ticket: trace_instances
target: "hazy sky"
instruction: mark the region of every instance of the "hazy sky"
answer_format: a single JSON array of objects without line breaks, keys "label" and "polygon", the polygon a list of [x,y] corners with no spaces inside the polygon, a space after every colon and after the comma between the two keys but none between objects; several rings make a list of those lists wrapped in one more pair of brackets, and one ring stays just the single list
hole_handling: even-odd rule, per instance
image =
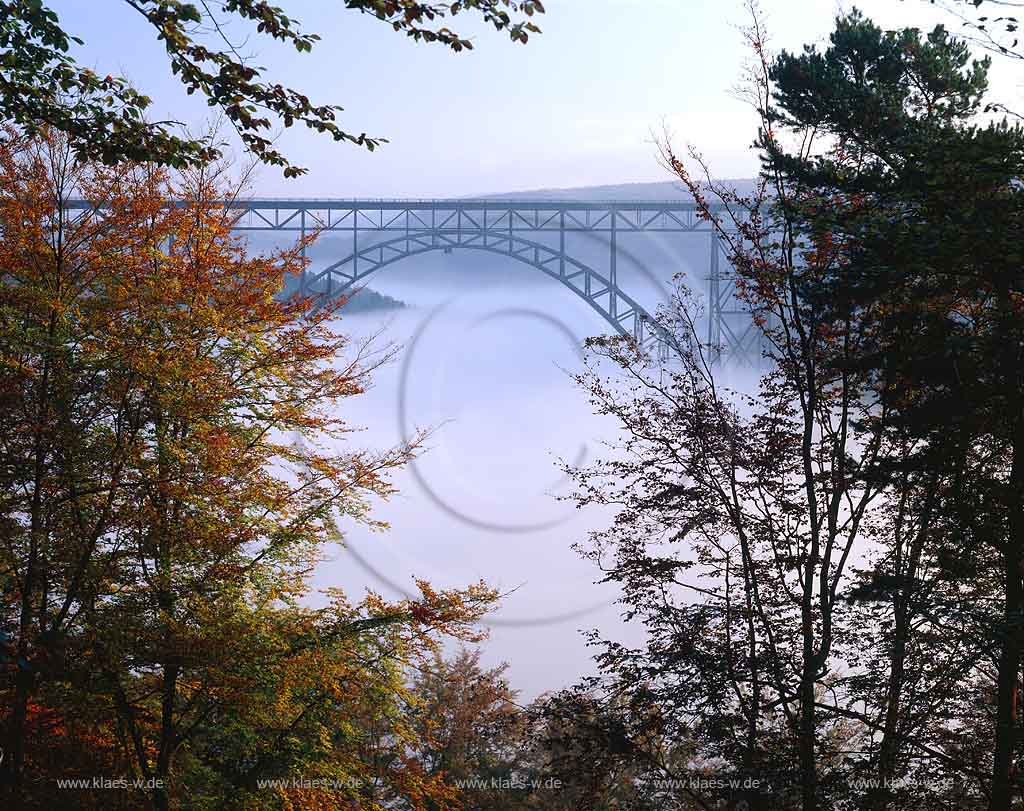
[{"label": "hazy sky", "polygon": [[[279,139],[292,159],[312,169],[306,178],[285,182],[276,169],[262,168],[257,181],[260,193],[294,196],[441,196],[666,179],[654,158],[650,132],[666,121],[679,139],[693,141],[712,162],[719,177],[750,176],[757,166],[749,149],[753,123],[749,109],[730,95],[746,53],[736,26],[747,20],[741,0],[696,3],[689,0],[548,0],[540,22],[544,32],[522,47],[496,32],[470,27],[477,49],[456,55],[439,46],[413,43],[375,20],[340,9],[340,3],[312,0],[283,0],[278,4],[324,40],[307,55],[252,37],[241,50],[271,70],[275,78],[306,91],[315,102],[343,104],[340,124],[350,130],[389,138],[391,143],[373,154],[294,128]],[[200,126],[211,117],[210,109],[177,89],[160,48],[140,18],[120,0],[52,0],[52,4],[71,31],[86,39],[79,58],[102,71],[121,70],[157,100],[155,111]],[[798,48],[804,43],[824,40],[841,5],[829,0],[764,0],[763,7],[775,48]],[[958,23],[922,0],[863,0],[858,6],[882,25]],[[1019,98],[1011,63],[1002,62],[996,84],[1003,101]]]}]

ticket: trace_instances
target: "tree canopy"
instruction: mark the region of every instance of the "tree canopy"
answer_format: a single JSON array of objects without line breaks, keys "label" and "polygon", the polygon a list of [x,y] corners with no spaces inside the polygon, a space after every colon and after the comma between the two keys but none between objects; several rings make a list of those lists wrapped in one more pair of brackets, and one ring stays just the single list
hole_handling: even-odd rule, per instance
[{"label": "tree canopy", "polygon": [[[414,725],[401,723],[410,668],[431,658],[442,636],[478,639],[475,623],[497,595],[482,584],[444,591],[419,581],[419,598],[389,603],[373,593],[356,602],[333,590],[310,605],[308,577],[325,544],[341,539],[352,521],[383,529],[370,513],[370,501],[395,492],[388,476],[417,453],[417,439],[378,451],[354,449],[341,409],[389,354],[351,343],[331,326],[332,308],[310,315],[308,298],[282,295],[285,277],[301,270],[303,243],[269,255],[252,255],[232,232],[221,174],[210,166],[177,175],[150,165],[80,163],[61,134],[8,135],[0,151],[0,568],[0,690],[4,739],[0,789],[15,807],[57,807],[96,795],[63,791],[56,778],[112,773],[141,783],[129,796],[133,804],[166,810],[191,794],[218,808],[250,798],[247,807],[312,807],[327,795],[288,782],[312,769],[335,780],[365,809],[392,807],[399,797],[412,808],[452,793],[443,776],[431,776],[401,757],[408,747],[425,747]],[[374,723],[386,726],[387,768],[364,749],[364,734]],[[88,751],[75,752],[76,736],[91,742]],[[72,195],[85,197],[84,209],[68,205]],[[260,790],[259,779],[286,781]]]},{"label": "tree canopy", "polygon": [[[219,157],[219,147],[209,138],[193,138],[172,121],[149,121],[146,116],[153,100],[121,76],[99,76],[70,56],[71,45],[85,43],[63,27],[57,14],[40,0],[1,0],[0,5],[0,119],[17,124],[31,134],[44,125],[66,134],[77,157],[113,164],[123,160],[144,161],[180,168],[199,165]],[[123,13],[141,15],[166,53],[170,69],[188,93],[205,96],[209,105],[222,111],[247,149],[261,162],[282,167],[286,178],[305,173],[275,147],[268,133],[274,126],[302,124],[339,142],[349,142],[372,150],[385,140],[342,127],[337,121],[342,106],[314,102],[299,90],[281,85],[266,75],[266,70],[244,56],[230,38],[231,23],[239,23],[263,38],[293,47],[298,53],[309,52],[321,39],[280,8],[264,0],[225,0],[215,3],[174,0],[123,0]],[[474,47],[472,41],[448,27],[446,20],[459,14],[474,15],[515,41],[526,43],[530,34],[540,32],[532,18],[545,11],[541,0],[459,0],[455,2],[419,2],[415,0],[343,0],[339,8],[370,16],[415,41],[437,43],[457,52]]]},{"label": "tree canopy", "polygon": [[1024,374],[1020,263],[1024,131],[1005,122],[982,122],[989,65],[945,29],[884,31],[857,11],[839,16],[827,45],[771,55],[758,16],[746,32],[754,57],[748,95],[761,119],[755,145],[763,162],[758,185],[744,194],[719,181],[697,152],[680,156],[666,140],[662,156],[725,244],[734,296],[750,310],[764,352],[757,383],[737,392],[721,382],[694,327],[701,312],[683,283],[658,318],[676,338],[670,363],[653,363],[624,339],[593,339],[591,362],[579,380],[598,412],[615,418],[623,432],[616,454],[574,470],[578,504],[619,508],[614,520],[581,547],[621,589],[624,616],[645,628],[641,644],[625,644],[593,632],[600,675],[581,683],[580,692],[598,698],[609,753],[651,791],[660,788],[681,807],[712,808],[721,803],[782,810],[983,808],[1008,811],[1021,791],[1019,687],[1024,636]]}]

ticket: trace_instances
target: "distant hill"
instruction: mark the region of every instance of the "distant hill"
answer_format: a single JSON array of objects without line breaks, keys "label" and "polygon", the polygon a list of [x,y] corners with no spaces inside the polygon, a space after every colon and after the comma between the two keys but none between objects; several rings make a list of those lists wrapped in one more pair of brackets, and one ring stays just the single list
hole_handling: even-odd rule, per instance
[{"label": "distant hill", "polygon": [[366,287],[363,287],[355,291],[341,309],[344,314],[354,314],[407,308],[406,303]]},{"label": "distant hill", "polygon": [[[613,201],[617,200],[642,201],[673,201],[680,200],[691,201],[692,197],[679,182],[670,181],[666,182],[648,182],[552,189],[547,189],[479,195],[473,199],[516,200],[557,200],[562,201],[577,200]],[[749,179],[727,179],[718,182],[744,192],[752,191],[755,180]]]},{"label": "distant hill", "polygon": [[[408,305],[404,302],[366,287],[361,287],[354,291],[342,307],[343,313],[348,315],[407,308]],[[298,291],[298,280],[294,277],[287,277],[283,294],[287,296]],[[315,284],[307,289],[307,293],[315,293],[319,288]]]}]

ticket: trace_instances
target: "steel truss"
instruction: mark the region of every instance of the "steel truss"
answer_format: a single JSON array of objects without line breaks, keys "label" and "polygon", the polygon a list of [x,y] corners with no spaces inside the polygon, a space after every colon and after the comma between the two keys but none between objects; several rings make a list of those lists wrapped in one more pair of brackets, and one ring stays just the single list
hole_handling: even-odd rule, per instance
[{"label": "steel truss", "polygon": [[[351,251],[324,268],[307,267],[300,282],[303,291],[331,299],[346,293],[377,270],[405,258],[437,250],[472,249],[505,256],[524,262],[562,283],[595,309],[618,334],[631,336],[643,347],[664,346],[667,337],[648,312],[618,285],[619,235],[634,233],[707,233],[709,241],[706,297],[707,341],[715,353],[729,360],[752,361],[760,357],[760,336],[746,308],[736,299],[735,280],[727,265],[721,240],[693,203],[648,201],[374,200],[253,198],[225,203],[234,213],[234,230],[241,232],[292,232],[302,236],[314,231],[345,236],[351,241]],[[608,239],[607,268],[593,268],[567,249],[566,236],[575,233],[601,234]]]}]

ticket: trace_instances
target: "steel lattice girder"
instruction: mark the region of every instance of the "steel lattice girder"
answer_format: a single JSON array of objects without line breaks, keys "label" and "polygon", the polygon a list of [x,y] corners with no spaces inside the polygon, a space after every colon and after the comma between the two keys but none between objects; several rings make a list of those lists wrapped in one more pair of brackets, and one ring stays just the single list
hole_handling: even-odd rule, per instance
[{"label": "steel lattice girder", "polygon": [[[318,232],[350,235],[354,248],[349,255],[320,270],[308,270],[302,280],[303,289],[316,284],[328,298],[342,295],[360,280],[383,267],[401,259],[434,250],[475,249],[503,255],[525,262],[565,284],[597,311],[620,334],[631,336],[646,347],[668,340],[650,314],[616,284],[617,235],[632,233],[707,233],[711,239],[707,280],[708,340],[715,352],[732,359],[747,360],[759,352],[758,334],[746,309],[737,301],[732,277],[720,271],[722,243],[695,203],[662,201],[397,200],[291,199],[257,198],[226,200],[225,206],[233,212],[233,230],[240,232]],[[585,232],[609,235],[609,268],[606,274],[584,264],[565,248],[565,234]],[[559,234],[559,248],[528,238],[527,234]],[[387,234],[386,240],[359,247],[359,234]],[[70,208],[90,208],[84,201],[74,201]]]}]

